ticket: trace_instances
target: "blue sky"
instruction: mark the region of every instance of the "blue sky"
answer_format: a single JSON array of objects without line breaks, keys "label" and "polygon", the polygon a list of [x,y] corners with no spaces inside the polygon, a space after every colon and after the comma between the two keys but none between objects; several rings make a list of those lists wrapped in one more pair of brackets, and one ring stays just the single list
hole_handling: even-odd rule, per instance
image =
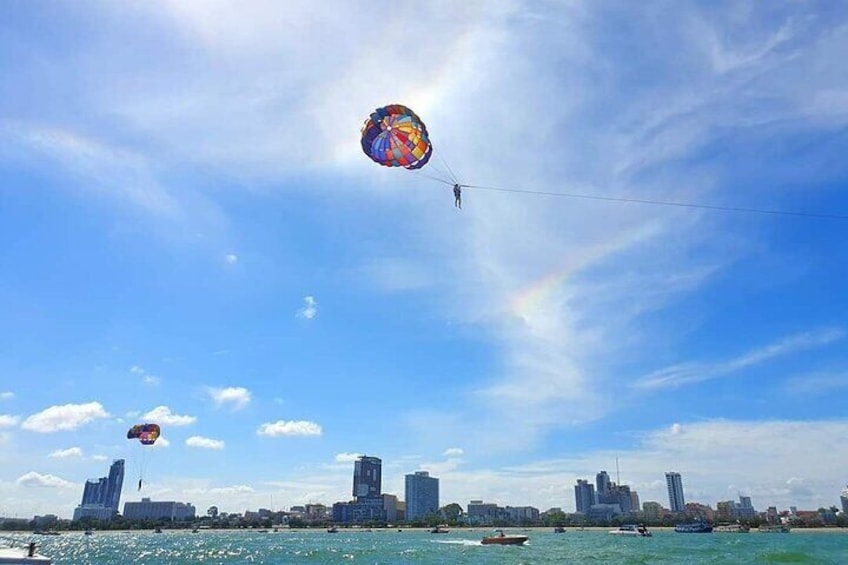
[{"label": "blue sky", "polygon": [[[680,471],[687,499],[712,504],[746,493],[758,508],[835,505],[848,468],[848,357],[846,220],[720,212],[466,189],[463,211],[455,210],[449,188],[410,172],[377,167],[359,149],[359,129],[374,107],[403,102],[425,119],[435,146],[434,173],[444,160],[464,183],[481,186],[847,215],[848,12],[834,3],[688,2],[546,2],[312,3],[311,2],[3,2],[0,15],[0,515],[71,514],[87,478],[103,476],[112,457],[128,458],[126,501],[142,495],[234,510],[349,499],[355,454],[383,458],[384,491],[403,495],[403,474],[425,469],[441,479],[442,503],[481,499],[502,504],[574,509],[573,484],[621,461],[621,478],[647,499],[667,503],[663,472]],[[131,423],[158,420],[165,441],[145,452],[123,438]],[[134,492],[141,464],[147,486]]]}]

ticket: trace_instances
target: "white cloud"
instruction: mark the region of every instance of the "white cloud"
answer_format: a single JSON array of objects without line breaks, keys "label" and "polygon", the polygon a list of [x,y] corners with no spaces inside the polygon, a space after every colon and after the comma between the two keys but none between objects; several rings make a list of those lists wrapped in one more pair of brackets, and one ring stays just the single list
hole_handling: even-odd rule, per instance
[{"label": "white cloud", "polygon": [[638,388],[650,389],[674,388],[686,384],[691,384],[726,376],[750,367],[784,356],[811,349],[825,346],[844,338],[846,332],[841,329],[828,329],[816,332],[806,332],[789,337],[772,344],[748,352],[736,358],[723,362],[707,364],[701,363],[685,363],[667,367],[654,372],[640,379],[634,386]]},{"label": "white cloud", "polygon": [[79,447],[71,447],[71,448],[56,450],[49,454],[49,457],[56,458],[78,457],[82,457],[83,455],[82,449]]},{"label": "white cloud", "polygon": [[185,444],[190,447],[220,450],[225,448],[225,441],[198,436],[192,436],[186,439]]},{"label": "white cloud", "polygon": [[0,400],[7,400],[11,399],[15,397],[15,392],[6,391],[4,392],[0,392]]},{"label": "white cloud", "polygon": [[250,391],[243,387],[236,387],[214,388],[209,387],[206,391],[217,406],[229,405],[234,410],[239,410],[245,408],[251,401],[252,397]]},{"label": "white cloud", "polygon": [[444,451],[443,455],[447,457],[459,457],[464,454],[464,450],[455,446],[454,448],[449,448]]},{"label": "white cloud", "polygon": [[13,427],[17,425],[20,420],[19,416],[0,414],[0,428],[7,427]]},{"label": "white cloud", "polygon": [[305,296],[304,299],[304,306],[298,311],[297,315],[302,318],[310,320],[314,318],[317,314],[317,303],[313,296]]},{"label": "white cloud", "polygon": [[144,375],[145,373],[144,369],[141,367],[137,365],[133,365],[130,369],[130,373],[137,375]]},{"label": "white cloud", "polygon": [[137,365],[131,366],[130,372],[135,375],[141,376],[144,384],[152,386],[158,386],[161,382],[161,378],[150,374],[141,367]]},{"label": "white cloud", "polygon": [[161,378],[151,375],[145,375],[143,379],[143,382],[148,385],[155,386],[161,384]]},{"label": "white cloud", "polygon": [[166,448],[170,446],[170,441],[165,438],[166,437],[160,436],[156,441],[151,447],[154,448]]},{"label": "white cloud", "polygon": [[335,455],[335,462],[340,463],[351,463],[356,461],[361,455],[357,453],[339,453]]},{"label": "white cloud", "polygon": [[106,461],[110,458],[108,456],[100,454],[96,454],[91,457],[91,459],[98,461]]},{"label": "white cloud", "polygon": [[318,436],[322,435],[322,430],[321,426],[313,422],[305,421],[290,421],[278,420],[277,422],[269,423],[263,423],[257,430],[258,435],[271,437],[286,436]]},{"label": "white cloud", "polygon": [[59,431],[74,430],[97,419],[102,419],[110,416],[99,402],[90,402],[83,404],[69,404],[53,406],[26,418],[20,426],[24,429],[41,433],[50,433]]},{"label": "white cloud", "polygon": [[163,405],[157,407],[143,415],[142,418],[151,422],[171,426],[183,426],[190,425],[196,422],[196,417],[185,415],[179,415],[172,413],[169,407]]},{"label": "white cloud", "polygon": [[16,480],[17,485],[28,487],[66,488],[74,487],[74,484],[51,474],[42,474],[32,471],[23,475]]},{"label": "white cloud", "polygon": [[233,265],[237,263],[238,261],[238,256],[234,254],[227,254],[225,257],[225,262],[229,265]]}]

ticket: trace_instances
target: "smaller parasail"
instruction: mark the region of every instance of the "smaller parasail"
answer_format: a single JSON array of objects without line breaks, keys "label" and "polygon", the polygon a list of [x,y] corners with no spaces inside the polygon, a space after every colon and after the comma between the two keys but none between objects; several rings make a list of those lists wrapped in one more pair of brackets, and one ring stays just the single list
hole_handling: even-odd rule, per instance
[{"label": "smaller parasail", "polygon": [[409,169],[419,169],[429,161],[433,150],[425,124],[412,110],[403,105],[395,104],[379,108],[372,113],[362,128],[361,146],[365,154],[378,164],[390,167],[403,167]]},{"label": "smaller parasail", "polygon": [[138,439],[141,444],[146,445],[152,445],[159,438],[161,431],[159,424],[137,424],[130,428],[127,433],[127,439]]}]

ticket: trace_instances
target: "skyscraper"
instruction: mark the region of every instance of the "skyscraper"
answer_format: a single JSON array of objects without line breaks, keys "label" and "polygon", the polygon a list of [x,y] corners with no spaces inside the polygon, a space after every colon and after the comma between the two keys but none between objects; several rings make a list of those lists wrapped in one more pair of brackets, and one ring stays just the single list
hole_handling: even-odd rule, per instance
[{"label": "skyscraper", "polygon": [[842,510],[844,513],[848,514],[848,484],[845,488],[841,493],[840,500],[841,500]]},{"label": "skyscraper", "polygon": [[91,517],[103,520],[111,520],[117,512],[121,493],[124,474],[125,460],[119,459],[112,463],[108,477],[102,477],[98,479],[89,479],[85,484],[81,504],[75,509],[73,519],[78,520],[85,517]]},{"label": "skyscraper", "polygon": [[676,472],[667,472],[665,474],[669,498],[670,511],[675,512],[683,512],[685,508],[685,503],[683,491],[681,475]]},{"label": "skyscraper", "polygon": [[596,489],[598,500],[601,501],[610,490],[610,480],[609,476],[606,471],[600,471],[596,476]]},{"label": "skyscraper", "polygon": [[380,498],[381,492],[381,459],[374,457],[369,457],[364,455],[359,457],[355,463],[353,487],[353,495],[358,502],[361,499],[369,499]]},{"label": "skyscraper", "polygon": [[438,512],[439,508],[439,479],[429,476],[428,472],[424,471],[419,471],[412,474],[405,475],[405,485],[406,519],[410,520],[430,514]]},{"label": "skyscraper", "polygon": [[594,485],[583,479],[578,479],[574,488],[576,508],[577,512],[588,513],[589,509],[595,502],[595,490]]}]

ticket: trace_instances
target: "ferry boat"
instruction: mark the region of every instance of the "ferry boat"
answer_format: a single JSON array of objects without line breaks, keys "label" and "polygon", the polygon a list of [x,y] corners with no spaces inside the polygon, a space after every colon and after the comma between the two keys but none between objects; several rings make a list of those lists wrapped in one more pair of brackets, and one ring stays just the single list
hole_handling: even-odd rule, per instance
[{"label": "ferry boat", "polygon": [[683,524],[678,524],[675,528],[675,532],[682,533],[710,533],[713,531],[713,527],[711,524],[704,522],[693,522],[695,523]]},{"label": "ferry boat", "polygon": [[716,526],[713,531],[716,533],[749,533],[750,528],[746,525],[740,524],[721,524]]}]

